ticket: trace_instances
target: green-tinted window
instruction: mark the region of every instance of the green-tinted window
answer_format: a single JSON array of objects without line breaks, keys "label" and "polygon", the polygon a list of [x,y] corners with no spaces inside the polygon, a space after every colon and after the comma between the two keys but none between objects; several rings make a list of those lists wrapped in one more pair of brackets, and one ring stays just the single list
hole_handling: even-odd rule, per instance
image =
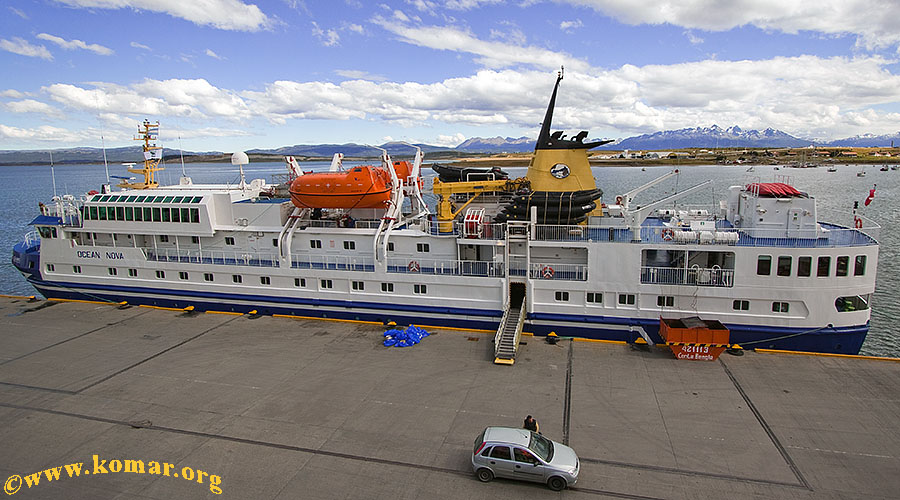
[{"label": "green-tinted window", "polygon": [[107,211],[105,206],[102,206],[98,208],[99,212],[99,220],[104,221],[108,220],[107,219]]},{"label": "green-tinted window", "polygon": [[133,207],[128,206],[130,207],[125,207],[125,220],[128,221],[132,221],[134,220]]},{"label": "green-tinted window", "polygon": [[[178,208],[172,208],[171,211],[171,218],[172,222],[180,222],[180,212]],[[164,216],[165,218],[165,213],[170,210],[168,208],[164,208]]]},{"label": "green-tinted window", "polygon": [[173,198],[172,196],[167,196],[166,198],[165,196],[162,202],[165,203],[171,203],[171,202]]},{"label": "green-tinted window", "polygon": [[191,203],[200,203],[202,199],[202,196],[197,196],[199,197],[194,197]]},{"label": "green-tinted window", "polygon": [[147,222],[151,222],[152,220],[151,210],[153,210],[149,207],[144,207],[143,210],[143,220]]},{"label": "green-tinted window", "polygon": [[180,196],[179,197],[175,197],[173,201],[171,202],[176,203],[182,203],[182,200],[185,198]]},{"label": "green-tinted window", "polygon": [[98,207],[94,206],[90,206],[89,209],[90,219],[93,220],[98,220]]},{"label": "green-tinted window", "polygon": [[136,200],[137,196],[129,196],[126,201],[129,202],[134,202]]},{"label": "green-tinted window", "polygon": [[121,221],[125,220],[124,215],[124,207],[116,207],[116,219],[120,221]]},{"label": "green-tinted window", "polygon": [[139,222],[143,220],[142,214],[143,212],[141,207],[135,207],[134,212],[134,220]]},{"label": "green-tinted window", "polygon": [[195,223],[199,223],[200,222],[199,213],[199,209],[195,208],[191,208],[191,222]]},{"label": "green-tinted window", "polygon": [[160,222],[161,220],[161,212],[160,208],[156,207],[155,207],[153,208],[152,209],[152,216],[153,222]]},{"label": "green-tinted window", "polygon": [[99,201],[103,202],[104,201],[108,201],[110,197],[110,195],[103,195]]},{"label": "green-tinted window", "polygon": [[162,218],[162,222],[170,222],[171,220],[170,214],[170,210],[168,207],[164,207],[163,209],[162,207],[162,215],[161,213]]},{"label": "green-tinted window", "polygon": [[190,222],[190,209],[186,208],[182,208],[180,209],[181,213],[181,222]]},{"label": "green-tinted window", "polygon": [[145,196],[140,196],[135,200],[138,202],[144,202],[147,197]]},{"label": "green-tinted window", "polygon": [[102,196],[98,194],[93,196],[90,201],[95,202],[99,201]]}]

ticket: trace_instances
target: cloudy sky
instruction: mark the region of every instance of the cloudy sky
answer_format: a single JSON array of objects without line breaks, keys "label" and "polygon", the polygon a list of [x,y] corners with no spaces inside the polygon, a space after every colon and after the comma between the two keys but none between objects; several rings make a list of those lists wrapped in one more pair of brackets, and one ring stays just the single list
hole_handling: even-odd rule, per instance
[{"label": "cloudy sky", "polygon": [[554,126],[565,130],[591,130],[591,137],[621,138],[660,130],[712,125],[778,129],[803,138],[832,139],[867,133],[883,134],[900,132],[900,3],[896,0],[443,0],[270,0],[253,3],[241,0],[3,0],[0,10],[0,149],[37,149],[100,145],[101,134],[109,147],[128,145],[140,120],[160,121],[163,146],[226,151],[317,143],[381,143],[391,139],[454,146],[469,137],[535,136],[559,67],[566,66]]}]

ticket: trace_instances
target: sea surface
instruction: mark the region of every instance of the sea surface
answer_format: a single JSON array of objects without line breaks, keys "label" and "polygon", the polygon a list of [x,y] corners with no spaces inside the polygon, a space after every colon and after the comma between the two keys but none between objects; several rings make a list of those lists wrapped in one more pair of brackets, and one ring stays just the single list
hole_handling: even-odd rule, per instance
[{"label": "sea surface", "polygon": [[[871,328],[861,354],[900,357],[900,330],[891,325],[900,318],[900,263],[900,171],[881,172],[878,165],[859,166],[837,165],[837,172],[827,172],[825,167],[803,169],[755,165],[748,173],[748,166],[684,166],[679,175],[639,194],[633,204],[648,203],[708,180],[710,185],[680,202],[712,207],[725,197],[729,186],[753,182],[771,182],[786,177],[791,184],[818,199],[819,220],[850,224],[854,201],[859,202],[860,214],[880,225],[880,250],[876,289],[872,304]],[[0,166],[0,247],[7,255],[0,268],[0,293],[11,295],[32,295],[37,293],[11,265],[12,248],[31,228],[27,225],[38,214],[38,202],[48,203],[54,194],[53,177],[55,177],[56,193],[80,195],[99,187],[107,180],[104,165],[59,165],[52,170],[49,166]],[[593,171],[598,185],[604,192],[604,201],[611,202],[615,197],[671,171],[673,167],[595,167]],[[186,165],[186,173],[196,183],[237,183],[241,180],[237,167],[226,163]],[[263,178],[271,182],[274,176],[287,173],[283,162],[249,164],[245,169],[246,180]],[[158,175],[162,185],[177,184],[182,174],[181,165],[170,165]],[[302,163],[304,170],[328,170],[328,162]],[[876,183],[876,196],[869,207],[863,207],[863,201]],[[129,175],[122,165],[109,166],[111,175]],[[512,177],[524,176],[525,168],[509,168]],[[866,177],[856,176],[861,169],[866,171]],[[432,204],[435,197],[426,195],[426,201]],[[433,172],[427,168],[425,176],[434,176]],[[358,163],[346,162],[345,167]]]}]

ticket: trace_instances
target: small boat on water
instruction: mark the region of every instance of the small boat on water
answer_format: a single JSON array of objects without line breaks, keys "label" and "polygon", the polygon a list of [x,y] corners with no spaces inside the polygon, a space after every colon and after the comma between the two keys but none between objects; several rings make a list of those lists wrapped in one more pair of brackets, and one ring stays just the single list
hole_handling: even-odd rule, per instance
[{"label": "small boat on water", "polygon": [[880,169],[880,171],[889,171],[889,167],[887,165],[883,165]]},{"label": "small boat on water", "polygon": [[856,173],[857,177],[865,177],[866,175],[866,174],[865,170],[861,170]]},{"label": "small boat on water", "polygon": [[891,166],[891,170],[900,170],[900,165],[899,165],[896,164]]},{"label": "small boat on water", "polygon": [[834,166],[830,166],[827,168],[827,172],[836,172],[837,170],[838,169]]}]

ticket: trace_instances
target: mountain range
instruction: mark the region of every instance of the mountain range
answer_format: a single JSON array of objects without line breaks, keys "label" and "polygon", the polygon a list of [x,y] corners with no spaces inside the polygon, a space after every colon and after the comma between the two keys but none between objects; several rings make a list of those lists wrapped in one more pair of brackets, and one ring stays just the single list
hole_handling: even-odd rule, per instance
[{"label": "mountain range", "polygon": [[[601,146],[600,150],[664,150],[690,148],[769,148],[806,147],[812,145],[824,147],[887,147],[900,146],[900,132],[890,135],[877,135],[867,134],[826,142],[795,137],[781,131],[769,128],[762,130],[744,130],[737,126],[725,128],[714,125],[710,127],[701,127],[670,130],[630,137]],[[470,138],[455,147],[444,147],[425,144],[417,144],[426,154],[431,153],[520,153],[533,151],[536,140],[526,137],[495,137],[491,138]],[[349,157],[377,157],[382,153],[377,147],[348,143],[338,144],[295,145],[273,149],[254,149],[246,151],[248,154],[329,158],[338,151]],[[103,151],[98,148],[79,147],[52,150],[55,163],[91,163],[103,161]],[[49,161],[48,150],[0,150],[0,165],[45,164]],[[140,146],[106,149],[107,162],[141,162],[142,158]],[[379,146],[392,155],[410,155],[414,150],[409,144],[398,142],[389,142]],[[184,156],[221,156],[226,153],[214,151],[202,152],[183,151]],[[169,149],[166,153],[166,158],[176,158],[182,153]]]}]

